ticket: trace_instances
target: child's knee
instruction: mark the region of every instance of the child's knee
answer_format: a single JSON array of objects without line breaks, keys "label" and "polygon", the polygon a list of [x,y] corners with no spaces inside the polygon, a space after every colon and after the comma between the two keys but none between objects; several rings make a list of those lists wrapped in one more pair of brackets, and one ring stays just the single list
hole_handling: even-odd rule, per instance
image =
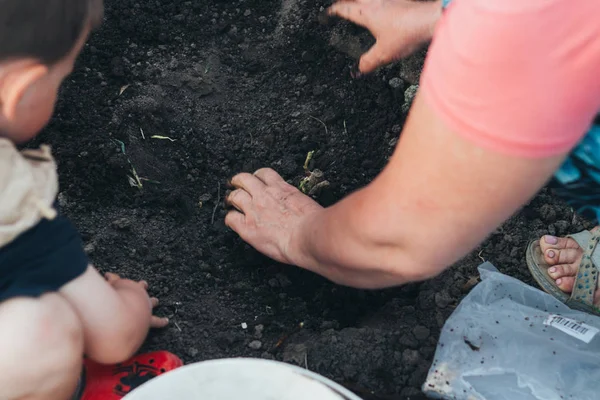
[{"label": "child's knee", "polygon": [[66,300],[56,293],[45,295],[38,299],[29,299],[19,298],[8,301],[0,305],[0,339],[0,350],[3,355],[0,365],[1,370],[13,369],[15,377],[11,382],[15,385],[25,385],[21,388],[29,386],[38,390],[51,392],[66,386],[74,386],[80,373],[83,355],[83,331],[78,317]]}]

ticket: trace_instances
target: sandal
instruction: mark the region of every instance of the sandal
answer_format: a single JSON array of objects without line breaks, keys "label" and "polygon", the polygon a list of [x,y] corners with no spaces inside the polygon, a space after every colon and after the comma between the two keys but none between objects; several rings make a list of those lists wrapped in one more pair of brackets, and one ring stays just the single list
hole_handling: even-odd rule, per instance
[{"label": "sandal", "polygon": [[82,392],[78,399],[83,400],[119,400],[141,385],[155,377],[182,366],[183,362],[176,356],[166,351],[158,351],[150,353],[138,355],[125,362],[114,365],[104,365],[96,363],[88,359],[84,360],[84,373],[81,380],[79,391]]},{"label": "sandal", "polygon": [[533,277],[542,289],[573,309],[590,313],[596,315],[600,315],[600,308],[594,306],[594,294],[598,287],[598,277],[600,269],[600,246],[596,247],[600,240],[600,230],[594,231],[583,231],[573,235],[568,236],[576,241],[584,251],[583,255],[576,278],[573,290],[570,295],[562,291],[556,284],[553,278],[549,276],[547,271],[550,266],[545,262],[539,241],[538,239],[529,243],[526,254],[526,259],[528,267]]}]

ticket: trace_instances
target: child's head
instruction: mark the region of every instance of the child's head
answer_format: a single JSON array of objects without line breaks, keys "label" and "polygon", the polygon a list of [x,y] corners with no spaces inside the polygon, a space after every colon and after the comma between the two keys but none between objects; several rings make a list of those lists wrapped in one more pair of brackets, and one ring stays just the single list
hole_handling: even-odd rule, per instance
[{"label": "child's head", "polygon": [[53,113],[58,91],[63,79],[69,75],[91,29],[99,25],[102,19],[103,9],[103,0],[0,0],[0,135],[16,142],[24,142],[34,137],[47,124]]}]

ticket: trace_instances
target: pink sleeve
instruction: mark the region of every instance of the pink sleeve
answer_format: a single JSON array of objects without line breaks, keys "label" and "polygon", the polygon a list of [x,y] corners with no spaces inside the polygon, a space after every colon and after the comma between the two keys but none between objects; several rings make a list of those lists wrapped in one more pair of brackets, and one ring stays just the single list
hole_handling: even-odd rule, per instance
[{"label": "pink sleeve", "polygon": [[600,106],[600,0],[454,0],[439,23],[428,56],[421,81],[421,89],[427,102],[454,131],[481,146],[511,155],[529,157],[544,157],[566,153],[583,137]]}]

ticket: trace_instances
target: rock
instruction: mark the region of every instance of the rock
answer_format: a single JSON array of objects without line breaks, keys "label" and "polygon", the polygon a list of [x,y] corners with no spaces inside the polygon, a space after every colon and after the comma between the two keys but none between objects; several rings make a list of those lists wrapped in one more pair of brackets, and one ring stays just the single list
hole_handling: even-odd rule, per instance
[{"label": "rock", "polygon": [[290,363],[298,365],[302,365],[304,363],[305,357],[307,353],[307,348],[305,344],[296,344],[294,345],[290,345],[286,347],[283,353],[282,358],[284,362]]},{"label": "rock", "polygon": [[187,353],[190,357],[194,357],[200,352],[195,348],[192,347],[188,349]]},{"label": "rock", "polygon": [[398,341],[398,344],[404,347],[412,348],[413,349],[418,347],[419,345],[418,341],[411,335],[410,334],[406,334],[406,335],[401,336]]},{"label": "rock", "polygon": [[86,254],[91,255],[95,250],[95,244],[90,242],[84,246],[84,250]]},{"label": "rock", "polygon": [[402,79],[397,77],[393,77],[395,78],[390,79],[388,83],[391,88],[395,90],[402,90],[404,86],[404,83]]},{"label": "rock", "polygon": [[426,340],[430,335],[430,329],[426,327],[421,325],[417,325],[413,330],[413,334],[417,340],[422,341]]},{"label": "rock", "polygon": [[207,263],[203,261],[200,261],[199,266],[198,264],[198,268],[200,271],[207,272],[211,272],[212,270],[211,266]]},{"label": "rock", "polygon": [[246,17],[250,16],[252,14],[251,10],[247,9],[247,11],[246,9],[243,15]]},{"label": "rock", "polygon": [[564,220],[559,220],[554,223],[554,226],[556,230],[556,234],[561,236],[567,234],[570,226],[570,223]]},{"label": "rock", "polygon": [[260,324],[256,326],[255,325],[254,331],[255,329],[254,337],[258,339],[261,339],[263,335],[264,325]]},{"label": "rock", "polygon": [[418,350],[405,349],[403,353],[402,354],[402,363],[410,366],[414,366],[418,364],[420,358],[420,354]]},{"label": "rock", "polygon": [[436,306],[443,309],[445,308],[452,303],[453,300],[448,293],[444,290],[435,294],[435,302]]},{"label": "rock", "polygon": [[112,226],[117,229],[122,230],[129,230],[131,226],[131,222],[130,219],[126,218],[121,218],[116,220],[112,222]]},{"label": "rock", "polygon": [[258,340],[254,340],[248,344],[248,347],[254,350],[260,350],[262,347],[262,342]]},{"label": "rock", "polygon": [[557,215],[555,208],[551,205],[547,204],[545,204],[540,207],[539,212],[541,217],[544,222],[548,223],[552,223],[556,221]]},{"label": "rock", "polygon": [[417,302],[418,308],[424,311],[428,311],[434,308],[435,302],[435,293],[431,290],[421,290],[418,295],[417,298]]},{"label": "rock", "polygon": [[60,192],[57,197],[58,204],[60,208],[64,208],[68,206],[68,202],[69,203],[66,195],[64,192]]},{"label": "rock", "polygon": [[307,75],[300,75],[296,77],[295,82],[295,83],[299,85],[303,85],[307,83],[308,79],[306,76]]}]

